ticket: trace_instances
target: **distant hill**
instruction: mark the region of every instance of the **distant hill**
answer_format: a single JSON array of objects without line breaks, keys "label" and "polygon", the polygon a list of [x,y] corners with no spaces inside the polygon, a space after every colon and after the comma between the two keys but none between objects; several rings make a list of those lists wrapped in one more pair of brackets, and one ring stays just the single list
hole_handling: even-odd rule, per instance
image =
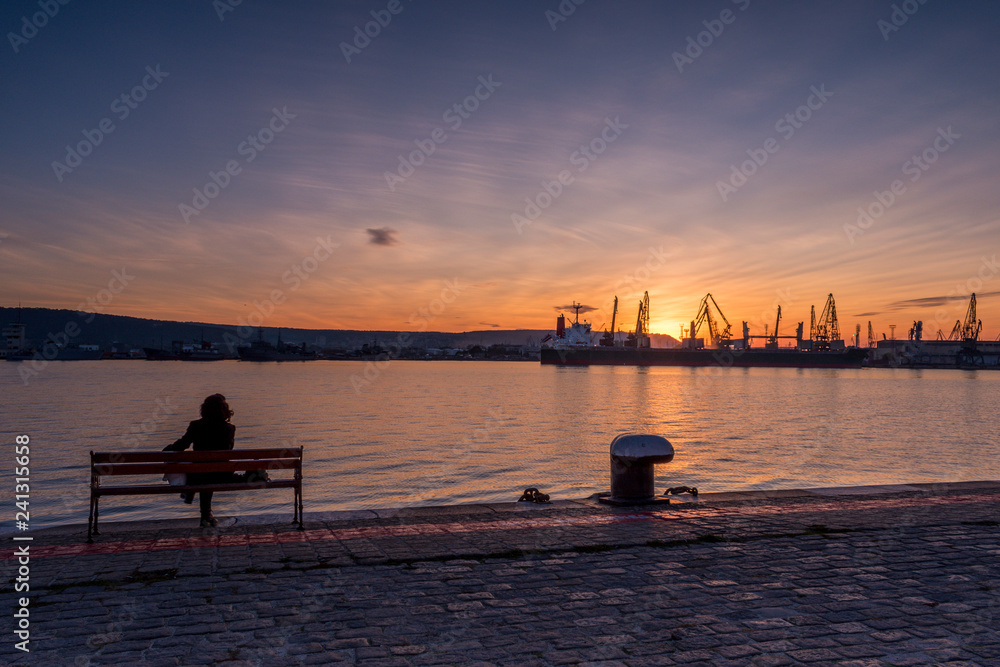
[{"label": "distant hill", "polygon": [[679,345],[680,341],[674,337],[668,334],[658,334],[654,333],[650,334],[651,340],[651,347],[656,348],[672,348]]},{"label": "distant hill", "polygon": [[[248,343],[257,337],[258,331],[238,330],[237,326],[210,323],[169,321],[114,315],[79,313],[69,310],[41,308],[19,308],[0,307],[0,326],[6,326],[20,318],[26,325],[27,343],[41,346],[49,336],[79,328],[79,333],[69,342],[79,344],[96,344],[107,350],[115,344],[121,349],[149,347],[170,348],[171,342],[177,340],[189,343],[203,340],[224,346]],[[277,342],[279,334],[284,342],[303,343],[316,347],[352,350],[375,343],[384,347],[403,340],[408,346],[427,348],[463,348],[474,345],[488,346],[498,344],[538,347],[544,337],[553,331],[522,329],[506,330],[494,329],[456,333],[440,332],[410,332],[324,329],[278,328],[265,326],[261,330],[264,339],[273,343]],[[665,334],[652,334],[652,347],[671,347],[677,344],[677,339]]]},{"label": "distant hill", "polygon": [[[57,337],[60,332],[80,330],[70,342],[78,344],[95,344],[107,349],[117,343],[120,348],[170,348],[172,341],[178,340],[189,343],[203,340],[222,345],[248,343],[258,336],[258,329],[238,331],[237,326],[210,323],[169,321],[114,315],[78,313],[70,310],[39,308],[19,308],[0,307],[0,325],[6,326],[20,318],[26,325],[27,343],[41,346],[51,334]],[[275,343],[280,335],[284,342],[303,343],[322,348],[358,349],[365,344],[391,345],[402,340],[409,346],[428,348],[463,348],[467,346],[501,344],[538,346],[548,330],[492,330],[456,333],[438,332],[413,332],[285,328],[265,327],[260,330],[265,340]]]}]

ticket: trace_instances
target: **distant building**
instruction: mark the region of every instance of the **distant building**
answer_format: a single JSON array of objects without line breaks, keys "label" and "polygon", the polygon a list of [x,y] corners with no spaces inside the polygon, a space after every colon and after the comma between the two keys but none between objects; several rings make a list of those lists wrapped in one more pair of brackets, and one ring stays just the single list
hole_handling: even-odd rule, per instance
[{"label": "distant building", "polygon": [[19,352],[27,348],[25,335],[26,325],[22,322],[18,321],[10,324],[2,330],[2,335],[5,341],[5,345],[4,349],[0,351],[2,357],[6,357],[10,353]]},{"label": "distant building", "polygon": [[924,341],[898,340],[877,341],[875,348],[870,351],[869,356],[872,365],[900,367],[939,367],[946,368],[977,366],[997,368],[1000,364],[1000,341],[977,341],[974,350],[961,341],[928,340]]}]

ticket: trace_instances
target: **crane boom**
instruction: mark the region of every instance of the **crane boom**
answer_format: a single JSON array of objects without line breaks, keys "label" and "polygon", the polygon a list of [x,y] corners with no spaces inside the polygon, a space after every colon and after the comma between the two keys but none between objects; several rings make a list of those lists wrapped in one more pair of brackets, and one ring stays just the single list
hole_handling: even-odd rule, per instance
[{"label": "crane boom", "polygon": [[648,291],[645,291],[641,304],[639,317],[642,335],[648,338],[649,332],[649,298]]},{"label": "crane boom", "polygon": [[616,295],[614,299],[613,314],[610,332],[614,335],[616,319],[618,303],[618,299]]},{"label": "crane boom", "polygon": [[639,307],[636,324],[635,331],[628,336],[624,344],[629,347],[646,348],[650,347],[649,326],[649,295],[646,291],[643,298],[639,303]]},{"label": "crane boom", "polygon": [[599,342],[601,346],[614,346],[614,336],[618,302],[617,295],[614,299],[613,313],[611,327],[610,331],[605,331]]},{"label": "crane boom", "polygon": [[[714,347],[726,347],[730,344],[731,332],[731,324],[722,312],[710,292],[700,302],[698,313],[692,325],[691,338],[695,339],[698,332],[705,328],[708,332],[708,337]],[[722,325],[712,314],[713,307]]]},{"label": "crane boom", "polygon": [[960,320],[956,320],[956,322],[952,330],[947,339],[951,341],[956,341],[961,340],[962,336],[962,323]]},{"label": "crane boom", "polygon": [[778,347],[779,327],[781,316],[781,306],[778,304],[773,334],[766,338],[765,348],[775,349]]}]

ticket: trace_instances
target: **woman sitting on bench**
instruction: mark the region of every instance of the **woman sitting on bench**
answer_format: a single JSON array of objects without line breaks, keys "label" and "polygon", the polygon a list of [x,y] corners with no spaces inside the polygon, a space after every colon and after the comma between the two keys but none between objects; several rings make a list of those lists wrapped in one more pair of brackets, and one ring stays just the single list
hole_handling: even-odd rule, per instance
[{"label": "woman sitting on bench", "polygon": [[[200,409],[201,419],[191,421],[184,435],[174,443],[165,447],[162,451],[182,451],[193,445],[193,451],[232,450],[234,446],[235,426],[228,422],[234,413],[229,407],[225,397],[221,394],[213,394],[204,399]],[[213,527],[219,524],[212,514],[211,507],[213,491],[199,491],[201,518],[200,527]],[[207,484],[230,481],[231,473],[193,473],[188,475],[187,484]],[[194,495],[189,493],[185,498],[185,502],[191,503]]]}]

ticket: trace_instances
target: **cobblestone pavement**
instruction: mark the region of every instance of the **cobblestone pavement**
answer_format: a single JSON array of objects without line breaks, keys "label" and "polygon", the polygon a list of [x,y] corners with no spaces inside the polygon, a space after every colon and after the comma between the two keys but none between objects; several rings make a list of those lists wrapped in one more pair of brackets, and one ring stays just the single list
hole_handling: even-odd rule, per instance
[{"label": "cobblestone pavement", "polygon": [[[370,665],[496,664],[723,665],[843,664],[858,665],[1000,664],[1000,482],[703,495],[697,504],[614,509],[585,499],[544,506],[493,505],[308,515],[305,532],[281,524],[228,520],[218,529],[205,532],[182,523],[107,524],[93,546],[84,544],[85,526],[37,532],[30,543],[30,654],[17,650],[12,631],[0,647],[0,663],[22,665],[166,665],[189,664],[264,665],[351,663]],[[15,611],[18,564],[8,535],[0,564],[4,597]]]}]

